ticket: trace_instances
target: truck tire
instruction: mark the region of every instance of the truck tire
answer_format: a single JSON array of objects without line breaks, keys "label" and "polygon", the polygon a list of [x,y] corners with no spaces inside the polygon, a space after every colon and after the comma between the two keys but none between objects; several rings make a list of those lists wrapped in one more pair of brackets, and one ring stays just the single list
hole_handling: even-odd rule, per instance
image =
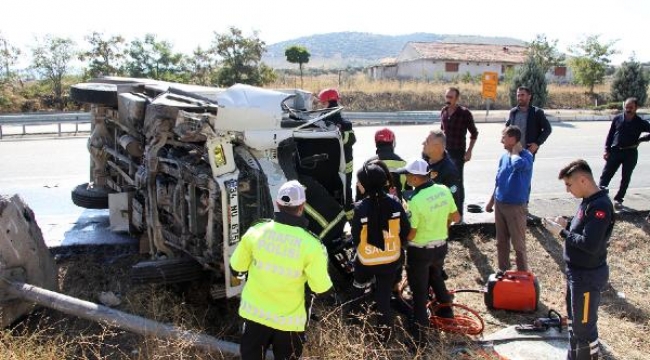
[{"label": "truck tire", "polygon": [[112,192],[111,190],[104,188],[100,188],[89,185],[89,183],[85,183],[77,186],[71,193],[71,198],[74,204],[80,207],[88,209],[108,209],[108,194]]},{"label": "truck tire", "polygon": [[72,86],[70,90],[70,97],[74,100],[81,103],[86,103],[102,105],[113,107],[117,107],[118,102],[117,93],[117,85],[113,84],[97,83],[81,83]]}]

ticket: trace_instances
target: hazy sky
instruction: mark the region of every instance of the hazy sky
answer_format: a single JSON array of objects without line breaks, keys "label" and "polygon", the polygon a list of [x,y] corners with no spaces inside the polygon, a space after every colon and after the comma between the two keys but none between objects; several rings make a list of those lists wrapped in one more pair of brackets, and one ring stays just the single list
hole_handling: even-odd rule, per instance
[{"label": "hazy sky", "polygon": [[82,44],[84,35],[92,31],[123,35],[129,40],[150,33],[156,34],[160,40],[170,40],[176,50],[188,53],[198,45],[209,46],[214,31],[223,32],[230,26],[236,26],[249,35],[255,30],[259,31],[260,38],[269,44],[308,35],[344,31],[356,31],[392,35],[419,32],[513,37],[528,41],[540,33],[546,34],[549,39],[559,39],[559,50],[565,51],[569,45],[579,42],[585,35],[600,34],[602,41],[618,40],[615,46],[621,53],[612,59],[618,64],[635,52],[639,61],[650,61],[650,46],[647,40],[650,26],[650,0],[589,1],[577,0],[515,1],[510,0],[386,1],[322,0],[318,1],[224,0],[151,1],[147,0],[2,0],[0,7],[0,32],[11,42],[28,51],[35,38],[48,34],[70,37]]}]

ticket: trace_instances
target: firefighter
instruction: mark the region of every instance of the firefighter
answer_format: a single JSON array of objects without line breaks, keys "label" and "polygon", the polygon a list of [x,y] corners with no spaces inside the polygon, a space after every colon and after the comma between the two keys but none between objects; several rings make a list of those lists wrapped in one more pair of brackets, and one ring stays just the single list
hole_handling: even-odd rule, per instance
[{"label": "firefighter", "polygon": [[393,323],[393,314],[390,306],[391,292],[397,275],[400,271],[403,260],[402,246],[406,244],[410,226],[406,212],[399,201],[394,197],[386,193],[385,186],[388,179],[388,174],[379,164],[370,162],[365,164],[357,173],[358,184],[364,192],[364,199],[356,204],[351,225],[352,240],[357,250],[357,255],[354,267],[354,273],[352,310],[359,310],[360,300],[365,292],[375,280],[375,301],[380,314],[378,332],[380,341],[384,342],[388,341]]},{"label": "firefighter", "polygon": [[[395,153],[396,139],[395,134],[388,127],[375,132],[376,155],[367,160],[367,163],[377,159],[382,161],[390,171],[392,185],[391,194],[396,195],[401,201],[402,197],[402,191],[405,190],[406,182],[406,176],[395,173],[397,169],[405,166],[406,162],[401,157]],[[357,200],[360,199],[359,193],[357,191]]]},{"label": "firefighter", "polygon": [[614,207],[608,195],[608,191],[599,187],[595,181],[590,167],[585,160],[577,160],[570,163],[560,171],[558,178],[564,181],[566,188],[574,197],[582,199],[577,212],[571,221],[561,217],[543,219],[543,223],[547,230],[565,240],[564,257],[566,264],[567,292],[566,297],[570,343],[567,360],[597,360],[599,355],[599,344],[597,324],[597,315],[601,294],[608,282],[609,270],[607,263],[607,250],[614,224]]},{"label": "firefighter", "polygon": [[263,359],[268,348],[272,346],[275,359],[296,359],[301,356],[303,337],[308,316],[305,304],[305,282],[312,291],[318,294],[326,292],[333,286],[327,271],[327,253],[318,239],[306,230],[307,220],[302,216],[306,199],[305,190],[298,181],[293,180],[281,185],[276,200],[278,209],[272,221],[261,222],[248,229],[231,257],[230,266],[235,274],[248,273],[248,278],[241,295],[239,314],[244,320],[244,329],[240,348],[242,360]]},{"label": "firefighter", "polygon": [[[346,187],[345,206],[346,216],[349,221],[352,217],[353,213],[352,183],[353,161],[353,146],[356,142],[356,138],[350,121],[344,119],[339,111],[328,118],[327,120],[335,124],[339,129],[342,135],[344,153],[346,165],[345,171],[346,175]],[[318,94],[318,98],[321,103],[328,108],[335,108],[339,107],[340,96],[338,91],[333,88],[328,88],[323,90]]]}]

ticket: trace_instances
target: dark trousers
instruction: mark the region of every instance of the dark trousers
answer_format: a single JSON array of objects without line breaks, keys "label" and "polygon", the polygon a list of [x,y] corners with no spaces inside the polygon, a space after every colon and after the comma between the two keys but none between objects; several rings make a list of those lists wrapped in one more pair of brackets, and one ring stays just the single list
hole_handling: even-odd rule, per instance
[{"label": "dark trousers", "polygon": [[637,163],[638,157],[638,150],[635,148],[626,150],[612,149],[610,152],[601,176],[599,185],[602,187],[608,187],[611,180],[614,175],[618,170],[618,168],[622,165],[621,183],[619,189],[614,198],[615,201],[622,202],[630,182],[632,174]]},{"label": "dark trousers", "polygon": [[274,358],[280,360],[299,359],[302,353],[303,347],[303,332],[285,331],[278,330],[252,321],[246,320],[244,324],[244,329],[240,344],[241,360],[256,360],[265,359],[266,352],[271,345],[272,347]]},{"label": "dark trousers", "polygon": [[569,321],[570,349],[569,348],[567,359],[572,360],[592,360],[598,358],[599,343],[597,325],[598,315],[597,313],[601,297],[601,293],[607,284],[609,276],[609,269],[607,264],[596,269],[583,270],[571,269],[567,268],[567,283],[566,302]]},{"label": "dark trousers", "polygon": [[394,267],[399,267],[398,265],[387,267],[383,265],[381,271],[377,271],[377,266],[366,266],[358,262],[355,265],[353,289],[352,294],[353,301],[350,307],[354,310],[358,310],[361,304],[361,299],[366,289],[371,285],[374,277],[375,282],[374,299],[377,306],[377,310],[380,314],[379,323],[380,326],[392,327],[394,318],[390,303],[393,288],[397,274]]},{"label": "dark trousers", "polygon": [[[410,246],[407,250],[407,274],[409,286],[413,294],[413,306],[415,322],[419,327],[428,327],[429,323],[429,318],[427,312],[427,304],[429,300],[429,288],[431,287],[438,303],[451,303],[451,297],[447,289],[442,275],[445,257],[448,251],[448,247],[446,243],[443,245],[432,249],[418,248]],[[445,308],[444,312],[435,315],[449,317],[453,316],[450,308]]]},{"label": "dark trousers", "polygon": [[465,195],[464,184],[464,168],[465,162],[464,158],[465,154],[465,150],[459,149],[446,149],[451,159],[456,166],[459,173],[460,187],[459,185],[457,197],[455,196],[459,213],[463,215]]}]

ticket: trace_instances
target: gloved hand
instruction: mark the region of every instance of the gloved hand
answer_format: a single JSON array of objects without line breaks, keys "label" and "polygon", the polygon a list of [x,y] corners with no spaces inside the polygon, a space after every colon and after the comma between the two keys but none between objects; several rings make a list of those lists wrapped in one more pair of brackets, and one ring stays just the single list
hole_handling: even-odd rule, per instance
[{"label": "gloved hand", "polygon": [[354,215],[354,209],[350,209],[345,212],[345,214],[347,221],[351,221],[353,219]]},{"label": "gloved hand", "polygon": [[548,231],[555,236],[559,236],[561,232],[564,228],[563,226],[554,221],[556,219],[548,218],[542,218],[542,223],[546,230]]}]

